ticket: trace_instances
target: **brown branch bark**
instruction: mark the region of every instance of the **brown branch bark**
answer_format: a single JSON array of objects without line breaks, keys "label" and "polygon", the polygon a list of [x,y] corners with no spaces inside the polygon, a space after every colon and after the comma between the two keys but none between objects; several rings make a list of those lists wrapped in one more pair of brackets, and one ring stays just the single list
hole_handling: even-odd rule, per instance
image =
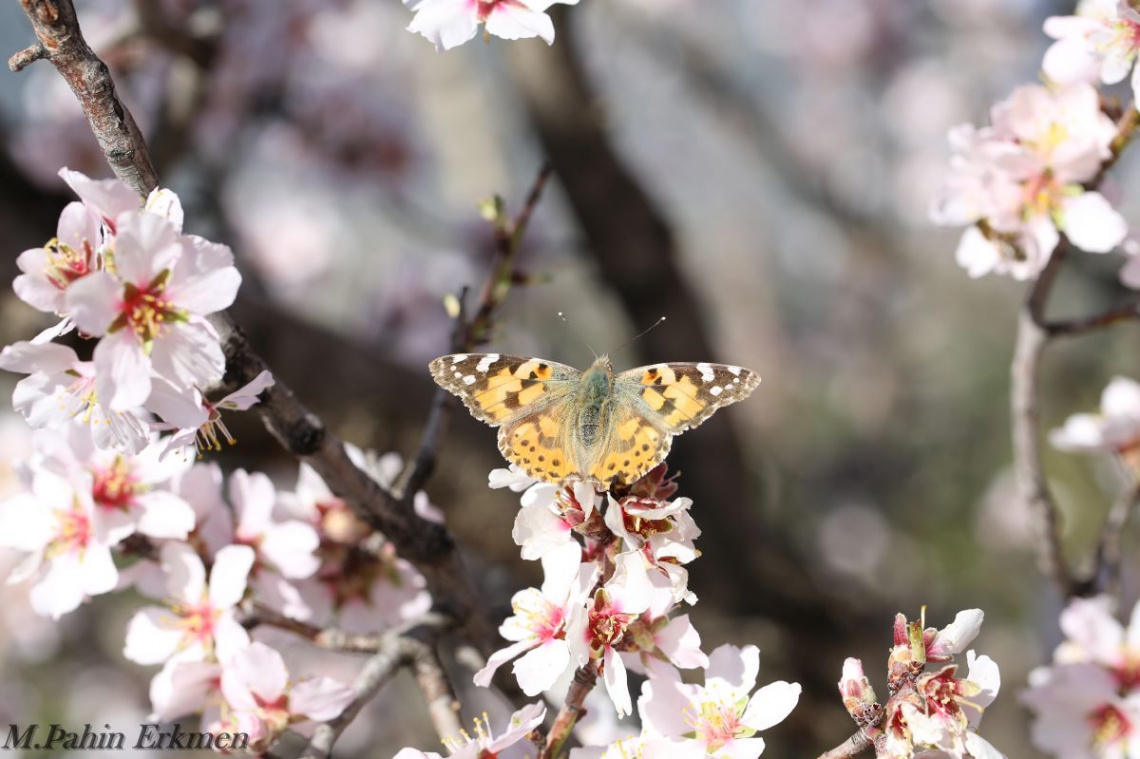
[{"label": "brown branch bark", "polygon": [[545,745],[538,759],[551,759],[558,754],[570,736],[575,725],[586,713],[584,706],[585,699],[597,684],[598,671],[596,663],[592,660],[576,670],[565,700],[559,711],[547,736]]},{"label": "brown branch bark", "polygon": [[1011,368],[1011,425],[1015,476],[1019,495],[1034,515],[1037,524],[1039,560],[1043,573],[1053,581],[1064,597],[1076,594],[1078,584],[1067,564],[1064,555],[1061,516],[1047,484],[1042,462],[1039,428],[1038,389],[1041,357],[1049,339],[1049,333],[1044,316],[1049,295],[1058,272],[1066,256],[1068,244],[1063,239],[1032,286],[1019,316],[1015,352]]},{"label": "brown branch bark", "polygon": [[52,62],[74,92],[101,148],[116,175],[144,197],[157,185],[157,177],[138,126],[119,98],[106,66],[93,52],[83,37],[71,0],[20,0],[33,27],[41,49],[30,55],[26,49],[9,60],[9,67],[16,71],[37,58],[46,58]]},{"label": "brown branch bark", "polygon": [[817,759],[849,759],[858,755],[873,747],[872,741],[866,737],[861,730],[851,736],[840,745],[820,755]]},{"label": "brown branch bark", "polygon": [[1127,484],[1114,501],[1101,532],[1094,555],[1092,568],[1086,581],[1079,590],[1081,595],[1093,595],[1101,593],[1116,595],[1119,589],[1121,566],[1121,542],[1122,534],[1140,497],[1140,484],[1130,472]]},{"label": "brown branch bark", "polygon": [[1044,325],[1049,337],[1060,337],[1077,336],[1108,327],[1121,322],[1140,318],[1140,304],[1129,304],[1110,309],[1092,316],[1073,320],[1050,322]]}]

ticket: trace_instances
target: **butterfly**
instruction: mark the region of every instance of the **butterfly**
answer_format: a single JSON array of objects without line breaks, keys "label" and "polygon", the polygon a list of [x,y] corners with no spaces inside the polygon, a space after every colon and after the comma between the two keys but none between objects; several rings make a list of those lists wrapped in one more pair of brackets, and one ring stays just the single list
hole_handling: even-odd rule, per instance
[{"label": "butterfly", "polygon": [[459,397],[476,418],[498,428],[499,451],[532,478],[558,485],[581,480],[609,487],[630,485],[666,458],[674,436],[699,425],[720,408],[748,397],[761,380],[755,372],[736,366],[708,363],[661,363],[615,373],[611,361],[603,355],[586,371],[543,359],[491,354],[450,354],[430,362],[430,371],[438,385]]}]

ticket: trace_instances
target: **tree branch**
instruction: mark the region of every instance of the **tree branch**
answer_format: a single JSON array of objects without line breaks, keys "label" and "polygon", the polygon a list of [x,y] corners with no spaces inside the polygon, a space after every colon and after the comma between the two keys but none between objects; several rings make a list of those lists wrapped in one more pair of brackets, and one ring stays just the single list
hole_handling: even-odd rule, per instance
[{"label": "tree branch", "polygon": [[1044,325],[1049,337],[1078,336],[1110,326],[1125,321],[1140,318],[1140,304],[1129,304],[1116,307],[1090,317],[1065,321],[1050,322]]},{"label": "tree branch", "polygon": [[557,755],[570,736],[576,723],[585,715],[584,701],[596,685],[598,674],[596,663],[592,660],[576,670],[565,700],[556,717],[546,740],[545,746],[538,759],[550,759]]},{"label": "tree branch", "polygon": [[121,103],[106,66],[93,52],[83,37],[71,0],[20,0],[32,24],[42,50],[35,50],[35,46],[15,55],[8,64],[16,72],[36,59],[45,58],[52,62],[74,92],[101,148],[116,175],[144,197],[157,185],[157,177],[140,131],[129,111]]},{"label": "tree branch", "polygon": [[1093,565],[1087,579],[1078,590],[1080,595],[1085,596],[1106,593],[1115,595],[1119,588],[1121,565],[1121,537],[1140,495],[1140,485],[1133,474],[1128,473],[1128,482],[1113,504],[1101,532],[1094,555]]},{"label": "tree branch", "polygon": [[861,730],[851,736],[840,745],[820,755],[817,759],[849,759],[856,756],[873,747],[872,742]]},{"label": "tree branch", "polygon": [[1077,592],[1077,583],[1067,565],[1064,557],[1061,520],[1058,508],[1049,490],[1043,469],[1038,424],[1038,382],[1041,357],[1049,339],[1049,333],[1044,319],[1045,309],[1050,291],[1067,252],[1068,244],[1063,238],[1032,286],[1019,316],[1015,353],[1011,368],[1011,424],[1015,475],[1020,498],[1027,504],[1037,520],[1039,559],[1043,572],[1054,581],[1064,597],[1070,597]]},{"label": "tree branch", "polygon": [[[551,165],[543,163],[517,215],[508,221],[500,210],[495,221],[495,257],[481,291],[480,304],[473,318],[466,319],[466,288],[458,295],[458,309],[451,341],[451,353],[468,352],[486,342],[491,331],[493,316],[518,278],[516,263],[523,237],[552,172]],[[419,450],[402,487],[402,496],[406,501],[421,489],[433,471],[446,428],[456,401],[452,394],[438,387],[435,392]]]}]

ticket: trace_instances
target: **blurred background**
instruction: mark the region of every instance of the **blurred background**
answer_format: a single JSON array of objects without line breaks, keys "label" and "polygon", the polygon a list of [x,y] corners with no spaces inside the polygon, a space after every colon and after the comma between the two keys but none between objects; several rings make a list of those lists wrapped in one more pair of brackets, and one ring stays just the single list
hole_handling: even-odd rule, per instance
[{"label": "blurred background", "polygon": [[[756,395],[679,440],[669,460],[704,532],[690,582],[702,600],[691,612],[708,650],[725,641],[762,648],[761,681],[798,680],[806,696],[789,721],[765,735],[771,757],[813,757],[853,732],[834,688],[845,656],[859,656],[882,691],[893,615],[900,611],[942,627],[962,608],[984,608],[987,622],[974,646],[1001,665],[1004,691],[987,715],[982,733],[1011,757],[1035,757],[1018,691],[1057,642],[1058,595],[1034,569],[1031,525],[1015,498],[1009,469],[1008,372],[1021,286],[1007,279],[970,280],[952,259],[959,231],[931,228],[925,212],[947,159],[946,130],[961,121],[985,122],[989,105],[1038,75],[1046,15],[1072,12],[1072,3],[1021,0],[585,0],[580,7],[556,9],[557,43],[475,41],[443,55],[405,29],[411,13],[396,0],[99,1],[77,3],[87,39],[106,62],[150,142],[161,178],[184,197],[188,230],[231,244],[247,281],[234,313],[271,366],[345,439],[381,451],[414,452],[434,387],[425,368],[449,343],[443,295],[483,282],[493,238],[476,205],[497,192],[515,210],[545,157],[556,172],[527,237],[521,264],[531,283],[511,293],[490,348],[586,366],[590,352],[556,317],[560,310],[599,351],[614,348],[664,314],[669,321],[615,357],[620,368],[661,360],[717,360],[750,366],[764,377]],[[21,587],[0,588],[0,722],[133,723],[146,714],[149,670],[122,659],[123,630],[137,598],[103,598],[55,624],[32,615]],[[73,97],[51,66],[0,74],[0,265],[10,281],[19,252],[49,240],[69,195],[56,173],[60,167],[110,175]],[[446,515],[497,614],[507,612],[510,594],[537,577],[509,537],[518,497],[486,488],[487,471],[501,464],[491,430],[457,413],[429,493]],[[1052,347],[1044,366],[1043,431],[1096,404],[1103,385],[1116,373],[1140,377],[1136,325]],[[1047,463],[1066,518],[1067,549],[1076,563],[1087,555],[1118,484],[1107,461],[1049,453]],[[388,757],[403,745],[438,746],[414,689],[401,680],[383,694],[340,744],[344,755]],[[1116,284],[1117,256],[1083,256],[1058,286],[1057,316],[1090,314],[1127,297]],[[234,420],[241,444],[218,459],[224,467],[260,467],[291,488],[296,469],[250,416]],[[11,487],[11,464],[29,445],[23,421],[6,410],[0,416],[0,493]],[[44,323],[8,291],[0,301],[0,341],[28,340]],[[0,49],[12,54],[33,40],[18,3],[0,5]],[[1112,179],[1127,217],[1137,218],[1134,158],[1128,154]],[[1125,605],[1135,601],[1139,564],[1133,557],[1125,575]],[[333,665],[348,680],[359,661],[343,656]]]}]

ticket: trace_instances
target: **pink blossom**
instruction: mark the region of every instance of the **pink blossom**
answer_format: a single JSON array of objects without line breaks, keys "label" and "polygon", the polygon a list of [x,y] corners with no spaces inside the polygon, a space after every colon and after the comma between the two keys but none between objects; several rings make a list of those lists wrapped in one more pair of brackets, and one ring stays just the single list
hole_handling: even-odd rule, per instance
[{"label": "pink blossom", "polygon": [[228,248],[196,238],[182,237],[170,222],[156,214],[141,213],[122,217],[115,243],[114,272],[102,271],[84,277],[67,289],[67,307],[79,328],[89,335],[102,337],[94,353],[99,396],[111,409],[124,410],[144,404],[150,396],[152,371],[180,389],[205,387],[221,378],[225,366],[218,335],[203,317],[231,305],[241,282]]},{"label": "pink blossom", "polygon": [[323,722],[335,719],[356,698],[352,688],[325,677],[306,679],[289,685],[289,673],[279,652],[261,642],[255,642],[237,651],[223,666],[221,689],[228,706],[236,712],[245,712],[258,718],[266,728],[265,733],[253,748],[263,750],[293,724],[309,721]]},{"label": "pink blossom", "polygon": [[65,292],[72,283],[102,268],[101,251],[103,240],[100,220],[82,203],[74,202],[67,205],[61,214],[56,236],[42,247],[28,250],[20,255],[16,262],[22,273],[16,278],[12,286],[19,297],[38,310],[63,316],[65,312]]},{"label": "pink blossom", "polygon": [[1109,671],[1094,664],[1073,663],[1041,668],[1031,673],[1028,689],[1022,699],[1036,717],[1032,729],[1032,741],[1036,747],[1061,759],[1102,759],[1140,755],[1140,694],[1120,695],[1118,683]]},{"label": "pink blossom", "polygon": [[1083,452],[1108,452],[1124,454],[1140,443],[1140,383],[1125,377],[1114,377],[1102,392],[1100,414],[1080,413],[1069,417],[1062,427],[1052,430],[1049,439],[1053,446],[1061,450]]},{"label": "pink blossom", "polygon": [[144,607],[133,616],[128,626],[124,656],[140,664],[160,664],[175,656],[184,661],[214,660],[225,662],[238,650],[249,644],[249,636],[237,620],[235,609],[246,592],[248,576],[255,560],[253,548],[239,545],[227,546],[216,553],[207,584],[205,566],[195,551],[184,543],[169,542],[161,548],[162,567],[167,579],[168,604],[166,608],[152,606]]},{"label": "pink blossom", "polygon": [[755,759],[764,751],[764,740],[754,735],[783,721],[799,701],[800,685],[781,681],[770,683],[754,693],[759,666],[759,651],[755,646],[737,647],[725,644],[710,653],[704,685],[682,683],[679,671],[665,663],[653,662],[650,668],[650,677],[643,685],[637,708],[643,724],[654,732],[681,744],[679,748],[699,755],[727,755],[739,759]]},{"label": "pink blossom", "polygon": [[931,209],[932,220],[943,225],[972,224],[963,234],[957,253],[958,262],[974,277],[990,272],[1007,273],[1019,279],[1034,277],[1045,265],[1064,232],[1075,246],[1091,253],[1108,252],[1121,243],[1127,234],[1127,223],[1100,193],[1085,190],[1083,184],[1095,178],[1107,157],[1117,128],[1100,110],[1098,94],[1090,84],[1074,83],[1054,92],[1037,85],[1022,86],[992,110],[993,127],[979,130],[966,126],[951,131],[951,170]]},{"label": "pink blossom", "polygon": [[630,627],[651,604],[653,597],[653,589],[644,560],[639,552],[629,552],[616,555],[614,559],[615,568],[612,577],[588,599],[585,607],[576,606],[567,625],[567,638],[576,661],[580,666],[592,659],[599,663],[607,691],[619,715],[623,716],[632,712],[632,702],[628,688],[626,667],[619,653],[632,640],[632,635],[627,636]]},{"label": "pink blossom", "polygon": [[1057,40],[1046,52],[1043,62],[1044,73],[1053,81],[1062,84],[1099,81],[1109,85],[1120,82],[1132,71],[1132,86],[1135,98],[1138,87],[1138,78],[1133,66],[1140,48],[1140,14],[1124,0],[1084,0],[1078,7],[1077,15],[1051,17],[1045,20],[1044,30],[1047,35]]},{"label": "pink blossom", "polygon": [[28,554],[9,576],[8,582],[13,583],[36,577],[30,596],[33,609],[39,614],[57,618],[77,608],[86,598],[112,591],[117,586],[118,576],[110,549],[133,531],[131,525],[120,521],[97,519],[89,479],[75,487],[67,479],[38,466],[32,472],[29,492],[21,493],[0,504],[0,547],[12,548]]},{"label": "pink blossom", "polygon": [[485,667],[474,676],[474,683],[487,688],[496,670],[508,661],[521,656],[512,667],[520,686],[527,695],[534,696],[551,687],[571,664],[571,646],[567,640],[567,623],[573,610],[580,607],[592,581],[593,573],[582,574],[585,568],[580,562],[581,550],[575,541],[549,550],[543,557],[544,582],[541,589],[528,588],[516,593],[512,599],[513,614],[500,626],[500,634],[512,644],[490,655]]},{"label": "pink blossom", "polygon": [[89,425],[96,445],[101,448],[112,448],[127,453],[138,453],[150,442],[146,425],[135,411],[110,411],[98,399],[94,363],[80,361],[72,348],[52,343],[19,342],[4,348],[0,354],[0,368],[30,375],[17,384],[13,394],[13,408],[20,413],[31,427],[57,429],[76,423]]},{"label": "pink blossom", "polygon": [[175,431],[167,442],[163,457],[174,451],[193,452],[200,455],[207,451],[219,452],[223,449],[222,439],[232,446],[236,441],[222,419],[222,411],[244,411],[259,403],[261,393],[276,384],[270,371],[265,370],[246,385],[214,402],[207,400],[202,393],[194,388],[189,404],[185,393],[169,383],[159,380],[153,384],[147,407],[162,416],[166,423],[158,425],[158,429]]},{"label": "pink blossom", "polygon": [[[476,720],[473,736],[465,732],[461,735],[444,742],[450,752],[449,759],[479,759],[497,756],[512,746],[524,740],[529,733],[541,725],[545,717],[546,709],[541,702],[522,707],[512,715],[507,730],[497,738],[492,733],[488,719]],[[425,752],[411,748],[404,748],[392,759],[442,759],[440,754],[433,752]]]},{"label": "pink blossom", "polygon": [[415,15],[407,30],[421,34],[435,45],[437,50],[447,50],[461,45],[475,37],[482,23],[487,34],[510,40],[540,37],[549,44],[553,43],[555,34],[552,21],[545,11],[557,2],[575,5],[579,0],[405,0],[405,4],[411,5]]},{"label": "pink blossom", "polygon": [[259,567],[274,569],[286,578],[301,579],[314,575],[321,563],[315,554],[321,540],[312,526],[297,520],[277,521],[271,518],[277,495],[274,486],[267,476],[261,473],[249,473],[239,469],[230,475],[229,492],[237,519],[233,542],[253,547],[257,553]]}]

